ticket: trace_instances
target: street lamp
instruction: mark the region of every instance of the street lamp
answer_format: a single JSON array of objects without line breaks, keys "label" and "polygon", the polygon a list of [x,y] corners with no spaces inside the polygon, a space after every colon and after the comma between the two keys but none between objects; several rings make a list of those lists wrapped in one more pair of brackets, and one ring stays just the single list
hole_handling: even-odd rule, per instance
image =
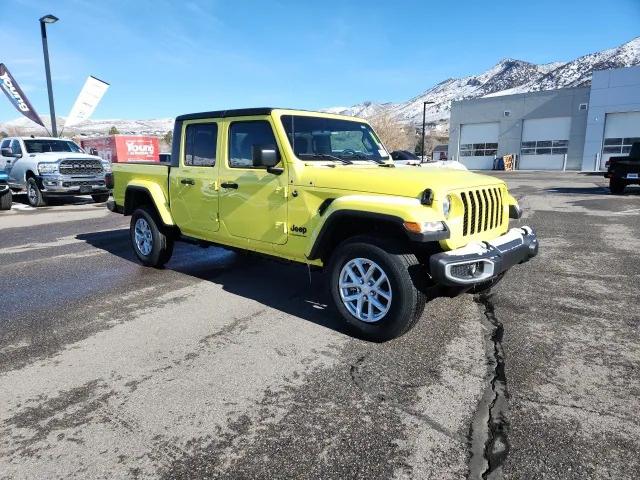
[{"label": "street lamp", "polygon": [[433,104],[436,102],[430,101],[424,101],[423,104],[423,112],[422,133],[421,155],[421,162],[424,162],[425,136],[426,114],[426,105],[429,104]]},{"label": "street lamp", "polygon": [[51,78],[46,29],[46,24],[51,24],[57,22],[58,18],[50,14],[44,16],[39,19],[40,23],[44,58],[49,102],[51,121],[52,135],[57,138],[57,129],[53,95]]}]

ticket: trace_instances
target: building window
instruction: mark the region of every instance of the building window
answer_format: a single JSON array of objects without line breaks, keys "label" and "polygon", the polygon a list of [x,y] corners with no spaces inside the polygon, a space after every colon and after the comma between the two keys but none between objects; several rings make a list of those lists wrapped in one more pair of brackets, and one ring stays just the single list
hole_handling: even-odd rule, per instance
[{"label": "building window", "polygon": [[586,103],[581,103],[579,106],[579,110],[584,111],[582,110],[587,110],[588,104]]},{"label": "building window", "polygon": [[640,137],[631,137],[627,138],[608,138],[604,140],[603,154],[625,154],[630,152],[632,144],[636,142],[640,142]]},{"label": "building window", "polygon": [[567,140],[540,140],[536,141],[523,141],[521,144],[521,155],[547,155],[551,154],[554,155],[567,154],[569,141]]},{"label": "building window", "polygon": [[511,111],[504,111],[504,117],[509,117],[511,115]]},{"label": "building window", "polygon": [[460,144],[460,157],[479,156],[495,156],[497,153],[498,143],[477,143],[473,144]]}]

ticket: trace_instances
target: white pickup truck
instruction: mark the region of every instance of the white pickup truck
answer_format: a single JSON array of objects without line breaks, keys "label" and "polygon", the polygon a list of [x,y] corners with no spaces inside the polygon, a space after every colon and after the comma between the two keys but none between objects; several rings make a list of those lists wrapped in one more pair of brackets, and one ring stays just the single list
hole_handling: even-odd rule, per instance
[{"label": "white pickup truck", "polygon": [[29,204],[34,207],[44,206],[48,197],[55,196],[91,195],[95,202],[107,202],[110,193],[105,176],[111,172],[111,164],[97,156],[87,154],[73,141],[61,138],[41,137],[6,137],[0,143],[0,172],[7,173],[9,187],[15,192],[26,191]]}]

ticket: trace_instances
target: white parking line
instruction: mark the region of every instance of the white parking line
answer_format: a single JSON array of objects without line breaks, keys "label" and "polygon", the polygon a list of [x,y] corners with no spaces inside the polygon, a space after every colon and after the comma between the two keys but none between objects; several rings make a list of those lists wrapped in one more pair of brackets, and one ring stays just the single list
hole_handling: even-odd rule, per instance
[{"label": "white parking line", "polygon": [[640,208],[636,208],[634,209],[630,209],[613,213],[613,215],[628,215],[633,214],[640,213]]},{"label": "white parking line", "polygon": [[34,211],[37,209],[35,208],[25,204],[13,202],[12,204],[12,208],[13,210],[24,211]]}]

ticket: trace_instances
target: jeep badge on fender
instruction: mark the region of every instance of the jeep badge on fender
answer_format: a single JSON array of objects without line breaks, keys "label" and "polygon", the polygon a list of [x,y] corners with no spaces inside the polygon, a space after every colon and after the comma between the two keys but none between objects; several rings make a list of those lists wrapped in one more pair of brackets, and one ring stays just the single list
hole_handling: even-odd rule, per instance
[{"label": "jeep badge on fender", "polygon": [[292,225],[291,230],[294,233],[299,234],[303,236],[306,235],[307,231],[307,228],[305,227],[299,227],[295,225]]}]

